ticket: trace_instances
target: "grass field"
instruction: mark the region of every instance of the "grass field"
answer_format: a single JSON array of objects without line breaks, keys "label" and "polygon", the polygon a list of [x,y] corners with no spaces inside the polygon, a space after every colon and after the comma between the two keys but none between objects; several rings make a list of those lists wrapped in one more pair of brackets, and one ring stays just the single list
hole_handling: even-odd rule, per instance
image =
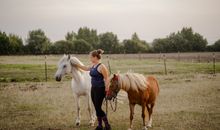
[{"label": "grass field", "polygon": [[[148,130],[220,130],[220,62],[216,62],[216,75],[213,75],[213,65],[207,58],[199,63],[195,60],[185,58],[179,62],[171,55],[167,62],[168,75],[164,75],[164,68],[163,61],[158,59],[158,55],[148,57],[143,55],[138,59],[138,55],[120,56],[114,55],[110,57],[111,68],[113,72],[121,71],[121,73],[131,71],[145,74],[146,75],[153,75],[157,77],[160,83],[160,92],[153,118],[153,127]],[[88,126],[87,112],[86,107],[82,107],[82,125],[79,127],[75,127],[74,123],[76,110],[71,88],[70,87],[70,77],[66,76],[65,80],[59,83],[54,81],[53,76],[56,70],[56,64],[61,56],[59,55],[56,56],[52,55],[47,57],[48,71],[48,82],[45,82],[44,63],[44,56],[0,56],[0,129],[6,129],[21,130],[28,129],[51,130],[56,129],[89,130],[94,128]],[[126,97],[122,97],[122,103],[118,103],[118,109],[116,113],[109,110],[109,118],[114,130],[127,130],[129,123],[129,112],[128,101]],[[141,129],[142,122],[141,119],[141,108],[136,105],[134,121],[134,130]],[[86,64],[88,64],[88,57],[84,55],[77,56]],[[190,57],[195,57],[199,54],[190,54]],[[102,63],[108,63],[105,58]],[[86,100],[82,98],[81,104]],[[200,55],[208,56],[205,53]],[[125,92],[121,92],[122,96]]]}]

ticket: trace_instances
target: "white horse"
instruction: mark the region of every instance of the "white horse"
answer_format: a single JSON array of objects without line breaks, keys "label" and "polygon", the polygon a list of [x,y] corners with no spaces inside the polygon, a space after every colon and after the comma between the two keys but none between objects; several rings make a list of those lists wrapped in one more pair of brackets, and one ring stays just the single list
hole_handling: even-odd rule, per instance
[{"label": "white horse", "polygon": [[91,78],[88,72],[82,70],[74,66],[73,64],[79,64],[83,65],[76,57],[72,57],[69,55],[65,55],[64,53],[64,55],[60,60],[58,63],[58,68],[56,73],[55,76],[56,81],[61,81],[62,77],[66,74],[70,73],[72,77],[72,81],[71,86],[75,100],[76,100],[77,113],[76,122],[75,122],[77,127],[78,126],[80,125],[80,97],[82,96],[86,96],[87,98],[88,109],[90,118],[89,124],[92,126],[94,126],[96,119],[96,118],[93,106],[91,100]]}]

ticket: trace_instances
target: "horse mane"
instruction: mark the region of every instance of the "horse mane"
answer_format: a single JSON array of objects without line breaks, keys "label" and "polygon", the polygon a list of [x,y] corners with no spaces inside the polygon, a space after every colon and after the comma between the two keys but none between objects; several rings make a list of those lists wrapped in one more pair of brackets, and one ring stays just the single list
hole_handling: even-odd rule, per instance
[{"label": "horse mane", "polygon": [[84,72],[84,71],[79,68],[74,66],[74,64],[85,65],[76,57],[71,56],[70,58],[70,62],[71,66],[72,66],[81,72],[81,73]]},{"label": "horse mane", "polygon": [[131,90],[139,92],[139,91],[143,91],[147,89],[147,84],[148,84],[145,76],[141,74],[128,72],[128,73],[123,74],[119,74],[119,82],[121,89],[126,90],[124,91],[129,91],[131,88]]},{"label": "horse mane", "polygon": [[[70,65],[81,72],[82,72],[84,71],[78,68],[79,67],[74,67],[73,64],[77,64],[84,65],[79,59],[73,56],[70,56],[69,62],[70,60]],[[58,65],[59,67],[59,63],[60,64],[64,62],[68,62],[68,55],[63,54],[65,55],[59,60]]]},{"label": "horse mane", "polygon": [[70,61],[73,65],[74,64],[84,65],[78,58],[71,56]]}]

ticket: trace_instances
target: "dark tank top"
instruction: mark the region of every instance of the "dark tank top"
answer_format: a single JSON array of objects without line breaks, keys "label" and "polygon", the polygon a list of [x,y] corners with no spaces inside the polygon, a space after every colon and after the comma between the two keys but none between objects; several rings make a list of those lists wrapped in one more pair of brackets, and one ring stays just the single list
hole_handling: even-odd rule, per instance
[{"label": "dark tank top", "polygon": [[104,78],[102,74],[98,71],[98,67],[102,64],[100,62],[99,64],[94,67],[94,65],[90,70],[91,81],[92,87],[105,87]]}]

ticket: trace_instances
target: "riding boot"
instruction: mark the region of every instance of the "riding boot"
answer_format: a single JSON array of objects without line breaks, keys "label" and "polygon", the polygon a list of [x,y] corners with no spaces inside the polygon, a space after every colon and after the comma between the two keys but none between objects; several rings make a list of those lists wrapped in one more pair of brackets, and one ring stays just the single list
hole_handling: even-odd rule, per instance
[{"label": "riding boot", "polygon": [[103,127],[101,126],[97,126],[95,130],[103,130]]},{"label": "riding boot", "polygon": [[105,125],[104,130],[111,130],[111,126],[109,125],[107,126],[106,127]]},{"label": "riding boot", "polygon": [[95,130],[103,130],[102,121],[102,117],[97,117],[98,123],[98,125]]},{"label": "riding boot", "polygon": [[104,130],[111,130],[111,127],[108,121],[107,116],[103,116],[105,117],[102,117],[103,122],[104,120],[105,125]]}]

